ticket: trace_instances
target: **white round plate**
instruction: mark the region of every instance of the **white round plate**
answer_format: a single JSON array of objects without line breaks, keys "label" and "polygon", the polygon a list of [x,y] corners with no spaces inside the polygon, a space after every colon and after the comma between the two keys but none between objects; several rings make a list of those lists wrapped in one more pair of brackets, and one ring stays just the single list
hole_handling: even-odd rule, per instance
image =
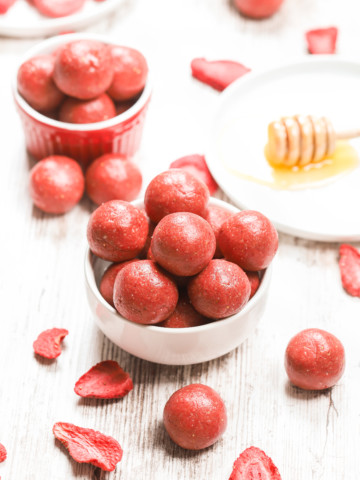
[{"label": "white round plate", "polygon": [[99,20],[114,11],[124,0],[107,0],[101,1],[87,0],[81,10],[69,16],[57,18],[51,18],[40,14],[36,8],[31,6],[26,0],[17,0],[17,2],[10,8],[6,14],[0,16],[0,35],[15,37],[37,37],[49,35],[54,35],[70,29],[84,28],[94,22]]},{"label": "white round plate", "polygon": [[[351,127],[360,129],[360,63],[331,56],[315,56],[258,73],[250,73],[230,85],[220,96],[219,104],[211,123],[209,141],[206,156],[209,167],[218,184],[239,208],[257,210],[269,217],[280,231],[308,239],[324,241],[360,241],[360,171],[359,167],[331,181],[310,188],[295,190],[279,190],[237,175],[245,166],[254,165],[261,169],[270,169],[264,157],[264,149],[267,139],[267,124],[285,115],[304,114],[324,115],[331,119],[336,130]],[[360,140],[352,140],[352,145],[360,152]]]}]

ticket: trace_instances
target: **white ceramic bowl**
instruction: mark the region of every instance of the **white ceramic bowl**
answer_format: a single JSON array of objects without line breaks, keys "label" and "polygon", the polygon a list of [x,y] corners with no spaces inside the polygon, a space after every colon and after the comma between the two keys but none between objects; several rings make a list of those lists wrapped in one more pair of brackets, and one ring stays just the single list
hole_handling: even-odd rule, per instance
[{"label": "white ceramic bowl", "polygon": [[[92,254],[88,248],[85,259],[85,268],[86,290],[89,306],[96,323],[106,336],[125,351],[145,360],[168,365],[183,365],[199,363],[211,360],[226,354],[241,344],[255,330],[264,310],[268,293],[271,274],[271,265],[264,271],[258,291],[239,313],[224,319],[200,326],[188,328],[165,328],[154,325],[142,325],[127,320],[121,316],[104,300],[98,288],[102,275],[110,263],[100,259]],[[239,210],[235,207],[218,199],[210,198],[210,205],[222,206],[235,213]],[[133,202],[136,207],[143,207],[143,200]]]}]

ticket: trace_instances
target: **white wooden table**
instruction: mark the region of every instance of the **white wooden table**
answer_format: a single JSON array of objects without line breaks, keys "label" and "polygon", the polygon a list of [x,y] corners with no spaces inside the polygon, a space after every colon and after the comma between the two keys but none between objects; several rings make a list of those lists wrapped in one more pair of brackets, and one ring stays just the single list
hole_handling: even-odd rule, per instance
[{"label": "white wooden table", "polygon": [[[255,334],[239,348],[222,358],[203,364],[181,367],[152,364],[133,357],[115,346],[98,330],[89,314],[84,292],[83,266],[86,224],[92,207],[87,199],[65,216],[48,216],[32,207],[27,188],[29,168],[33,165],[25,153],[23,136],[10,93],[10,81],[18,56],[38,40],[0,38],[1,218],[1,235],[0,432],[0,440],[8,449],[8,458],[0,467],[0,478],[8,480],[120,479],[159,480],[227,480],[238,453],[255,444],[273,458],[284,480],[357,480],[360,476],[360,408],[359,299],[351,298],[342,290],[337,263],[338,245],[312,242],[281,234],[267,309]],[[91,27],[90,31],[110,34],[117,42],[140,48],[148,58],[154,77],[155,89],[147,120],[139,161],[144,174],[144,185],[178,156],[205,151],[207,123],[219,94],[190,76],[190,60],[198,55],[213,59],[229,58],[237,60],[254,69],[305,54],[304,31],[310,28],[335,25],[340,29],[338,52],[360,59],[359,7],[356,0],[286,0],[282,10],[270,20],[256,22],[242,18],[227,0],[184,0],[180,2],[165,0],[127,0],[113,17]],[[223,438],[211,448],[198,452],[184,451],[170,441],[162,425],[162,410],[169,396],[181,386],[195,382],[210,385],[220,393],[227,405],[229,422]],[[337,386],[323,393],[304,392],[289,386],[283,366],[284,351],[291,336],[305,327],[325,328],[339,337],[345,345],[347,364],[345,374]],[[54,441],[51,428],[56,421],[65,421],[102,431],[118,439],[124,450],[124,458],[113,473],[105,473],[89,465],[75,463]],[[80,399],[73,392],[74,381],[94,364],[105,359],[117,360],[133,378],[134,390],[121,401],[93,401]],[[53,326],[69,328],[62,355],[54,362],[40,361],[33,356],[32,342],[42,330]]]}]

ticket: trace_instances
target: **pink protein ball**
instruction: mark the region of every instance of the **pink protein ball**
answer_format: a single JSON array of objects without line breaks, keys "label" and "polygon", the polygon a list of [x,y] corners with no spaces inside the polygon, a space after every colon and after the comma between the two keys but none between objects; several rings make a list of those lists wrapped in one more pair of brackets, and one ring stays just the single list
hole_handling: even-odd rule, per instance
[{"label": "pink protein ball", "polygon": [[87,237],[89,246],[92,252],[99,257],[112,262],[120,262],[125,260],[129,260],[136,257],[144,247],[148,232],[148,224],[145,215],[137,208],[127,202],[119,200],[112,200],[101,205],[94,211],[90,217],[87,228]]},{"label": "pink protein ball", "polygon": [[233,213],[221,207],[217,206],[213,206],[209,205],[208,209],[204,218],[210,225],[214,232],[215,236],[217,242],[215,251],[214,258],[221,258],[224,256],[221,251],[218,244],[218,237],[220,229],[222,225],[229,217],[233,215]]},{"label": "pink protein ball", "polygon": [[133,163],[127,160],[127,158],[118,154],[105,154],[94,161],[89,167],[86,172],[85,178],[86,184],[86,192],[93,202],[99,204],[115,199],[125,200],[130,202],[136,198],[141,190],[142,180],[142,176],[138,167]]},{"label": "pink protein ball", "polygon": [[221,227],[218,237],[218,243],[220,248],[226,259],[238,265],[245,270],[254,271],[258,271],[264,269],[269,265],[276,253],[278,246],[278,235],[275,228],[268,218],[259,212],[250,210],[245,210],[235,214],[225,221]]},{"label": "pink protein ball", "polygon": [[40,112],[49,112],[56,109],[60,104],[65,95],[58,89],[53,80],[54,64],[54,58],[50,55],[40,55],[31,58],[23,63],[19,69],[17,77],[17,87],[20,94],[32,108]]},{"label": "pink protein ball", "polygon": [[208,386],[200,384],[191,384],[176,391],[169,399],[164,407],[163,418],[165,428],[172,440],[178,445],[183,448],[191,450],[198,450],[206,448],[213,444],[222,436],[226,429],[227,423],[227,416],[225,404],[217,392]]},{"label": "pink protein ball", "polygon": [[85,124],[101,122],[116,117],[116,109],[114,104],[108,95],[102,94],[97,97],[89,100],[81,100],[74,98],[68,97],[62,104],[59,111],[59,120],[62,122],[80,124]]},{"label": "pink protein ball", "polygon": [[178,291],[174,282],[154,262],[147,260],[140,260],[131,263],[124,267],[116,277],[114,288],[114,302],[116,310],[125,318],[136,323],[147,324],[155,324],[164,320],[174,312],[178,299]]},{"label": "pink protein ball", "polygon": [[193,307],[190,302],[187,294],[184,292],[180,294],[178,302],[174,312],[165,320],[157,325],[166,328],[186,328],[198,326],[203,325],[210,322],[210,320],[197,312]]},{"label": "pink protein ball", "polygon": [[188,285],[188,293],[191,303],[198,312],[207,317],[214,319],[219,319],[228,317],[240,311],[249,300],[251,290],[250,283],[247,276],[243,270],[236,264],[220,259],[218,260],[212,260],[205,269],[191,280]]},{"label": "pink protein ball", "polygon": [[81,200],[84,190],[84,177],[81,169],[78,163],[69,157],[52,155],[38,162],[30,171],[30,195],[35,205],[41,210],[48,213],[59,214],[65,213],[74,207]]},{"label": "pink protein ball", "polygon": [[100,292],[103,297],[110,305],[114,307],[113,296],[114,286],[116,277],[119,272],[128,264],[138,260],[134,259],[133,260],[123,261],[125,262],[111,264],[104,273],[101,279],[99,288]]},{"label": "pink protein ball", "polygon": [[153,234],[151,245],[151,253],[154,259],[164,268],[175,275],[186,276],[191,276],[197,274],[209,263],[213,256],[216,246],[215,236],[209,224],[201,217],[192,213],[183,212],[185,213],[175,213],[168,215],[162,219],[156,227]]},{"label": "pink protein ball", "polygon": [[56,84],[61,91],[69,96],[84,100],[91,99],[97,97],[106,91],[109,87],[113,78],[113,74],[112,59],[109,47],[101,42],[93,40],[78,40],[69,43],[57,50],[53,77]]},{"label": "pink protein ball", "polygon": [[209,197],[209,191],[206,185],[188,172],[176,169],[171,169],[156,176],[149,184],[146,190],[144,200],[146,212],[149,217],[153,222],[157,223],[164,217],[169,214],[177,212],[189,212],[205,217]]}]

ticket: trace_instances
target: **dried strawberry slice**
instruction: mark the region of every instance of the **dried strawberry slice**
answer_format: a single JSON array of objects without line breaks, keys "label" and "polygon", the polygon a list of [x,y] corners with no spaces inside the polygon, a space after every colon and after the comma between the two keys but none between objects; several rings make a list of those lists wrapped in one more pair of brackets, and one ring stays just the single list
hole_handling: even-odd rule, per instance
[{"label": "dried strawberry slice", "polygon": [[209,61],[204,58],[194,58],[191,63],[191,68],[193,77],[217,90],[222,91],[235,80],[239,78],[250,71],[250,69],[243,65],[237,62],[229,60],[223,60]]},{"label": "dried strawberry slice", "polygon": [[5,446],[0,443],[0,463],[1,463],[6,460],[7,456],[7,452]]},{"label": "dried strawberry slice", "polygon": [[314,29],[306,32],[305,36],[307,41],[309,53],[314,54],[334,54],[336,50],[336,45],[338,30],[336,27],[330,27],[328,28],[324,28]]},{"label": "dried strawberry slice", "polygon": [[53,328],[43,331],[33,343],[33,347],[36,354],[49,359],[54,359],[61,354],[61,349],[60,345],[62,341],[69,333],[66,329]]},{"label": "dried strawberry slice", "polygon": [[107,436],[99,432],[92,429],[84,428],[68,423],[58,422],[53,427],[53,435],[61,442],[62,442],[69,452],[70,456],[76,461],[80,463],[89,463],[106,471],[113,471],[123,455],[123,451],[119,443],[113,437]]},{"label": "dried strawberry slice", "polygon": [[339,263],[342,285],[346,292],[351,295],[356,297],[360,297],[360,253],[357,249],[350,245],[346,244],[341,244],[339,251],[340,256]]},{"label": "dried strawberry slice", "polygon": [[5,14],[8,10],[15,2],[17,0],[0,0],[0,14]]},{"label": "dried strawberry slice", "polygon": [[250,447],[243,451],[234,463],[233,470],[229,480],[281,480],[280,474],[277,468],[272,461],[263,451],[256,447]]},{"label": "dried strawberry slice", "polygon": [[81,9],[85,2],[85,0],[34,0],[34,5],[43,15],[54,18],[67,16],[72,14],[76,12]]},{"label": "dried strawberry slice", "polygon": [[170,168],[179,168],[187,171],[191,173],[196,177],[204,182],[208,187],[211,196],[218,189],[218,185],[212,176],[206,163],[205,156],[198,154],[194,154],[192,155],[184,156],[174,161],[170,164]]},{"label": "dried strawberry slice", "polygon": [[87,398],[97,398],[106,399],[121,398],[128,394],[133,388],[133,383],[128,373],[125,372],[116,361],[107,360],[97,364],[86,373],[80,377],[78,381],[76,382],[74,390],[77,395]]}]

